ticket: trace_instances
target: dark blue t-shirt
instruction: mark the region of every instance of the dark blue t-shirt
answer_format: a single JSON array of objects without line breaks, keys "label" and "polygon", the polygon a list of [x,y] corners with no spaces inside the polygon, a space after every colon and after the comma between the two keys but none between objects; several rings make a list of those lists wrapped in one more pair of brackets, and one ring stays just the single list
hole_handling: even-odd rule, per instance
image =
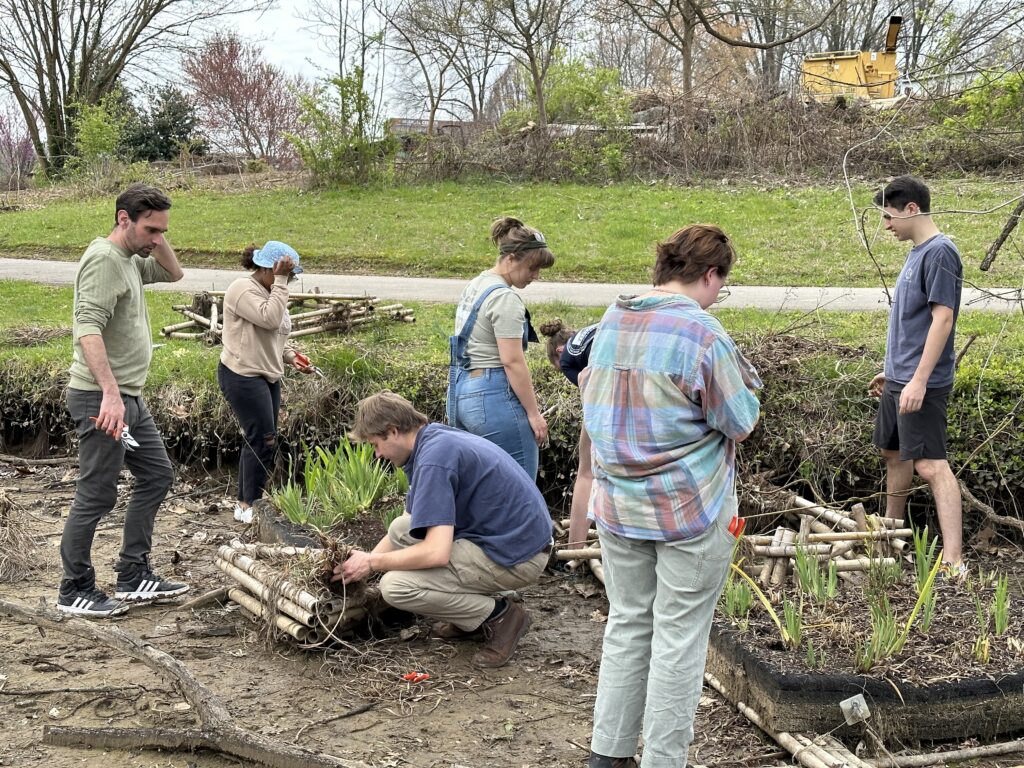
[{"label": "dark blue t-shirt", "polygon": [[405,505],[412,518],[410,532],[413,537],[423,539],[427,528],[440,525],[454,525],[454,539],[468,539],[478,545],[490,559],[502,566],[510,567],[529,560],[552,542],[552,521],[545,501],[532,479],[508,453],[486,439],[444,425],[432,423],[419,430],[411,456],[404,466],[410,485]]},{"label": "dark blue t-shirt", "polygon": [[579,386],[578,378],[580,374],[588,365],[591,346],[599,324],[593,324],[577,331],[566,343],[560,356],[559,361],[560,370],[573,385]]},{"label": "dark blue t-shirt", "polygon": [[952,308],[954,315],[954,324],[950,331],[945,347],[928,380],[927,388],[949,387],[954,381],[954,335],[961,297],[963,277],[962,263],[957,248],[947,236],[939,234],[911,249],[895,287],[890,315],[884,371],[887,380],[899,384],[906,384],[912,379],[920,361],[928,331],[932,323],[931,304],[937,304]]}]

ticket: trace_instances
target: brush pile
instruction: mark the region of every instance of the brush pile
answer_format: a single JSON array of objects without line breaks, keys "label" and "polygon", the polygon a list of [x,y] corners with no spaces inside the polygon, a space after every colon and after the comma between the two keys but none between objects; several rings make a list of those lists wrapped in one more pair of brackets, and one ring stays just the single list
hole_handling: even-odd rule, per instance
[{"label": "brush pile", "polygon": [[[346,333],[359,326],[381,320],[415,323],[414,311],[399,303],[383,304],[376,297],[312,292],[290,294],[288,306],[292,324],[291,338],[330,332]],[[166,338],[201,340],[211,345],[219,344],[223,327],[223,290],[195,293],[191,305],[175,305],[171,307],[187,319],[183,322],[166,326],[160,331]]]},{"label": "brush pile", "polygon": [[333,549],[245,544],[236,540],[219,548],[215,561],[217,567],[236,583],[228,591],[228,597],[240,606],[244,613],[264,625],[270,637],[294,642],[299,648],[316,649],[340,643],[358,627],[365,626],[379,600],[379,590],[363,584],[350,585],[344,593],[331,590],[330,578],[334,563],[342,561],[348,554],[346,546]]},{"label": "brush pile", "polygon": [[28,531],[27,520],[27,512],[12,499],[7,490],[0,488],[0,582],[17,582],[40,568],[36,544]]}]

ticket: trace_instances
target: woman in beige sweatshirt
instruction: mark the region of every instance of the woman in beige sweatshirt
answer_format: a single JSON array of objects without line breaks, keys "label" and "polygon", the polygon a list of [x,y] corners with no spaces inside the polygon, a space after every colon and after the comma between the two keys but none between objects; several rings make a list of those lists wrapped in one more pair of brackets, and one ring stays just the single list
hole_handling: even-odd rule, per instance
[{"label": "woman in beige sweatshirt", "polygon": [[223,314],[222,351],[218,368],[218,384],[242,427],[245,443],[241,452],[238,477],[238,501],[234,514],[236,520],[248,524],[252,519],[252,503],[261,496],[275,458],[277,447],[277,424],[284,365],[290,365],[304,373],[311,373],[314,368],[297,360],[297,350],[286,345],[292,325],[288,310],[288,282],[301,271],[298,253],[288,245],[277,241],[270,241],[261,249],[251,246],[244,251],[241,263],[252,275],[234,281],[225,293]]}]

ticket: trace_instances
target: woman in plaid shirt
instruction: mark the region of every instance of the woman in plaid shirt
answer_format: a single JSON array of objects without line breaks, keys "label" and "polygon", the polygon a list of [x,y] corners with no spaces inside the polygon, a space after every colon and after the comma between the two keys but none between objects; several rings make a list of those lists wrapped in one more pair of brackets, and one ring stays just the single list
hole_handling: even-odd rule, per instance
[{"label": "woman in plaid shirt", "polygon": [[604,315],[591,349],[589,365],[580,377],[586,430],[591,438],[594,480],[588,515],[596,522],[602,549],[609,608],[598,688],[589,768],[625,768],[632,765],[642,727],[644,745],[641,768],[683,768],[693,736],[693,719],[700,695],[712,615],[728,571],[734,540],[728,525],[737,514],[735,482],[736,445],[753,431],[759,416],[759,378],[716,318],[705,311],[716,299],[736,258],[729,238],[716,226],[694,225],[679,230],[658,246],[653,289],[638,297],[621,297]]}]

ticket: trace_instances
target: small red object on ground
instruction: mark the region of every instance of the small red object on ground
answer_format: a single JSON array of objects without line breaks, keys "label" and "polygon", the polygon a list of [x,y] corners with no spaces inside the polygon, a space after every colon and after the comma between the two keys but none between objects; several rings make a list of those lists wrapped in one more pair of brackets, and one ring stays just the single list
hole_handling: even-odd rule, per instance
[{"label": "small red object on ground", "polygon": [[413,671],[402,676],[404,680],[413,683],[419,683],[430,679],[430,675],[427,673]]}]

